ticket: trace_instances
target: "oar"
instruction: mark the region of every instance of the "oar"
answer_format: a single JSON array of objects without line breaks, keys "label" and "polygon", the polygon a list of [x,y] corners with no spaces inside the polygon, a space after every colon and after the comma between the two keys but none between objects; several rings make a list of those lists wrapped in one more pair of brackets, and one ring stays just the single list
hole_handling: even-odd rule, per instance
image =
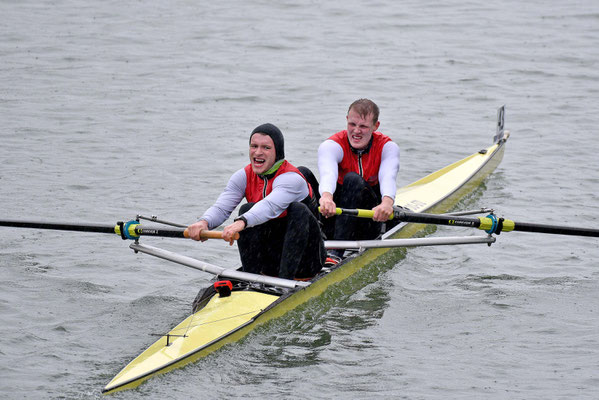
[{"label": "oar", "polygon": [[[478,228],[485,231],[490,234],[499,234],[502,232],[517,231],[579,236],[599,237],[599,229],[531,223],[517,222],[508,219],[498,218],[492,214],[486,217],[479,217],[475,218],[446,215],[419,213],[415,213],[401,210],[397,210],[388,218],[391,220],[397,220],[403,222],[457,226]],[[336,215],[342,214],[365,218],[373,218],[374,213],[372,210],[356,209],[348,209],[336,208]]]},{"label": "oar", "polygon": [[[22,228],[42,229],[72,231],[116,234],[125,239],[129,239],[133,240],[137,239],[141,236],[152,236],[178,238],[189,238],[187,229],[152,227],[143,227],[138,221],[134,220],[126,222],[119,222],[115,225],[96,225],[84,223],[58,223],[34,221],[12,220],[0,220],[0,226]],[[203,231],[201,235],[202,239],[222,239],[222,232],[218,231]],[[236,241],[239,237],[238,234],[234,238]]]}]

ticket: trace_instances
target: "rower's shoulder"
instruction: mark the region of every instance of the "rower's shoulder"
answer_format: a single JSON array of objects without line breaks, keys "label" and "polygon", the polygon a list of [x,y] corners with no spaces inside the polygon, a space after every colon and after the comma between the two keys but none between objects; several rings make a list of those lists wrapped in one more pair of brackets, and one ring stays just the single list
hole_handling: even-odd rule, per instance
[{"label": "rower's shoulder", "polygon": [[276,184],[282,184],[282,183],[295,185],[305,183],[305,180],[299,171],[289,170],[277,175],[273,181],[273,185]]},{"label": "rower's shoulder", "polygon": [[339,142],[336,141],[330,138],[329,138],[325,140],[319,145],[319,152],[320,150],[327,151],[335,151],[339,149],[343,149]]},{"label": "rower's shoulder", "polygon": [[387,141],[387,142],[383,144],[383,148],[386,152],[387,150],[388,149],[392,149],[392,151],[399,151],[399,145],[395,142],[391,141]]}]

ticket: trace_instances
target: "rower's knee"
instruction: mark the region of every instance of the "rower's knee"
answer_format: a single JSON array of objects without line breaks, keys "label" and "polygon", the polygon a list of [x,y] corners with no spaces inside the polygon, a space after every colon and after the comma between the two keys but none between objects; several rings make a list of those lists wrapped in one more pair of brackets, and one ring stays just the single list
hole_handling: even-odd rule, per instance
[{"label": "rower's knee", "polygon": [[366,185],[366,183],[364,179],[358,174],[354,172],[348,172],[343,178],[343,184],[342,184],[344,188],[358,188],[360,189]]},{"label": "rower's knee", "polygon": [[300,215],[304,213],[310,213],[309,209],[308,208],[304,203],[300,202],[293,202],[291,203],[290,203],[287,209],[288,215],[292,214],[295,215]]},{"label": "rower's knee", "polygon": [[347,207],[352,208],[359,207],[363,207],[363,201],[364,193],[368,190],[368,186],[365,180],[361,176],[353,172],[345,174],[340,192],[337,196],[335,201],[339,207]]},{"label": "rower's knee", "polygon": [[317,223],[316,218],[310,209],[307,205],[301,202],[292,202],[287,209],[287,215],[289,224],[293,224],[295,228],[304,229],[309,226],[312,222]]}]

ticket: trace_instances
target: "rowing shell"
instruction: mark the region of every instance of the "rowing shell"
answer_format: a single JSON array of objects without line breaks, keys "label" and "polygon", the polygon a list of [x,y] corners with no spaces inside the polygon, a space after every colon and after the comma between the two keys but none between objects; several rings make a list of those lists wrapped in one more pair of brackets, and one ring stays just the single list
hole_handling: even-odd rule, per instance
[{"label": "rowing shell", "polygon": [[[237,341],[261,324],[281,316],[312,298],[321,294],[330,286],[347,278],[366,266],[379,260],[390,248],[371,248],[358,251],[333,268],[325,270],[308,282],[286,285],[277,285],[275,281],[253,282],[231,279],[232,290],[229,296],[220,296],[212,286],[199,294],[194,305],[194,313],[153,344],[118,373],[106,386],[102,392],[106,394],[135,387],[155,375],[164,373],[202,358],[226,344]],[[395,204],[414,212],[446,212],[456,205],[458,201],[471,192],[495,169],[502,159],[508,134],[504,134],[502,120],[493,145],[433,173],[407,186],[398,189]],[[400,223],[384,235],[384,239],[410,238],[423,229],[424,225]],[[131,248],[170,260],[168,252],[152,254],[161,250],[137,244]]]}]

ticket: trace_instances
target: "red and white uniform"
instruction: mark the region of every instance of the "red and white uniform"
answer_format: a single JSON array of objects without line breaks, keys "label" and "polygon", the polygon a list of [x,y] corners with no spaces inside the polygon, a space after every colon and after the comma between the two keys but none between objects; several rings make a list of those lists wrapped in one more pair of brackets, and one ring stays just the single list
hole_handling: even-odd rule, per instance
[{"label": "red and white uniform", "polygon": [[206,220],[210,230],[222,224],[239,204],[244,197],[250,202],[256,203],[250,210],[243,214],[247,221],[247,227],[258,225],[275,218],[284,216],[287,209],[292,202],[300,202],[312,194],[311,188],[296,167],[285,161],[271,178],[265,178],[254,173],[250,165],[234,173],[227,184],[225,189],[218,198],[214,205],[208,209],[200,219]]},{"label": "red and white uniform", "polygon": [[334,194],[337,184],[342,184],[344,175],[351,171],[361,175],[370,186],[380,185],[381,198],[386,195],[394,200],[396,191],[396,179],[399,168],[399,147],[387,136],[379,132],[373,132],[373,139],[368,151],[358,151],[351,148],[347,135],[347,129],[335,134],[321,144],[318,151],[318,164],[320,176],[320,193],[328,192]]},{"label": "red and white uniform", "polygon": [[[263,199],[273,191],[273,184],[276,178],[282,174],[292,172],[298,174],[305,179],[299,170],[294,166],[285,160],[277,170],[273,177],[267,179],[255,173],[249,163],[244,169],[247,178],[247,182],[245,192],[245,197],[248,202],[257,202]],[[308,184],[309,196],[313,197],[312,189]]]}]

